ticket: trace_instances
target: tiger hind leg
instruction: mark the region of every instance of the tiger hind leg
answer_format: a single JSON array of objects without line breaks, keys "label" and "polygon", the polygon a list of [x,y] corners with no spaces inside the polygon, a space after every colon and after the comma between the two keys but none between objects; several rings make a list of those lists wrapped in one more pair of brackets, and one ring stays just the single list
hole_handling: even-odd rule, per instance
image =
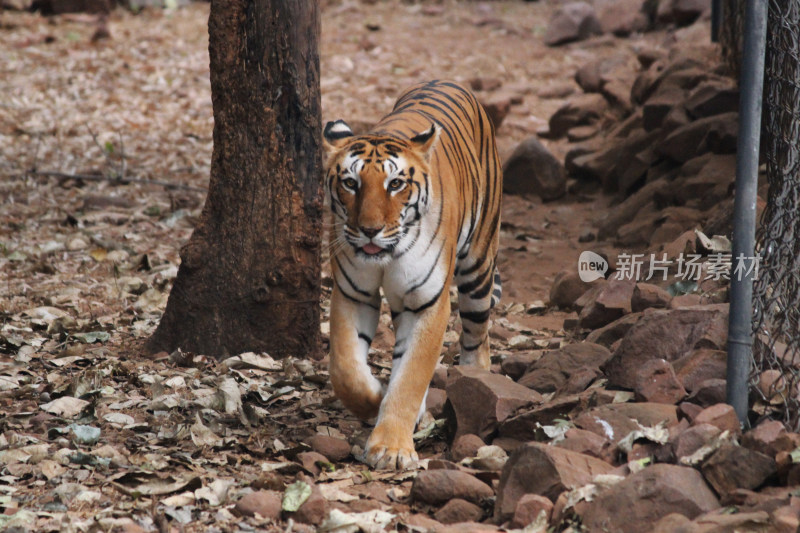
[{"label": "tiger hind leg", "polygon": [[493,261],[482,270],[466,279],[462,277],[456,278],[459,292],[459,311],[462,323],[462,331],[460,339],[461,349],[460,364],[476,366],[486,369],[490,366],[489,318],[491,309],[498,303],[502,293],[500,275]]}]

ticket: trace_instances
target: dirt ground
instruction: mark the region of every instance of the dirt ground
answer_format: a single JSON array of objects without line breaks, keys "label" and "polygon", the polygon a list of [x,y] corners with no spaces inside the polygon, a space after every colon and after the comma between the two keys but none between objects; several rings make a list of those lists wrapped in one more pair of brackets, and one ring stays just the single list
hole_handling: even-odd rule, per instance
[{"label": "dirt ground", "polygon": [[[0,354],[0,508],[0,524],[35,531],[161,530],[172,531],[287,530],[287,525],[234,516],[233,504],[252,488],[281,488],[303,475],[329,487],[325,495],[332,504],[349,511],[384,510],[397,525],[413,511],[427,512],[407,500],[413,473],[372,474],[352,457],[322,471],[295,462],[315,432],[345,438],[358,447],[370,429],[343,410],[331,395],[324,364],[311,363],[301,354],[282,362],[258,355],[221,364],[191,353],[153,360],[140,351],[141,340],[153,333],[179,263],[178,249],[188,238],[203,202],[211,155],[213,122],[208,74],[207,5],[198,3],[174,10],[114,11],[106,26],[111,38],[92,40],[99,24],[95,15],[43,16],[0,11]],[[623,39],[604,37],[556,48],[544,47],[540,38],[558,0],[425,4],[343,1],[324,8],[321,53],[323,120],[342,118],[355,125],[369,125],[388,111],[403,88],[425,79],[447,78],[466,83],[474,77],[495,78],[524,97],[497,131],[502,158],[523,139],[536,133],[576,86],[572,79],[575,68],[586,61],[665,39],[661,32]],[[577,238],[609,204],[609,197],[576,194],[545,205],[536,198],[505,197],[501,259],[505,295],[496,322],[495,354],[504,355],[511,335],[525,335],[542,348],[560,342],[566,313],[551,309],[540,312],[556,272],[574,267],[584,246]],[[422,458],[436,457],[446,449],[444,436],[436,432],[417,441]],[[388,339],[376,341],[375,370],[387,376],[389,362]],[[564,142],[547,144],[558,158],[565,154]],[[125,186],[108,179],[114,175],[135,181]],[[177,185],[176,189],[135,180],[155,180]],[[611,249],[606,243],[592,243],[593,249]]]}]

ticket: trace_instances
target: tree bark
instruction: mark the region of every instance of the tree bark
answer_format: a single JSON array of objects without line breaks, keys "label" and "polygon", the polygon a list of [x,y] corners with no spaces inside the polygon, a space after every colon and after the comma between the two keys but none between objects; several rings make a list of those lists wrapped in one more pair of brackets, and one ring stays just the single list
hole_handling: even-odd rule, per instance
[{"label": "tree bark", "polygon": [[182,349],[221,358],[246,351],[267,352],[273,356],[318,354],[319,346],[320,251],[322,208],[321,128],[318,45],[320,22],[317,2],[305,0],[212,0],[209,21],[209,45],[212,101],[215,122],[209,192],[199,222],[188,243],[181,250],[182,261],[161,322],[147,344],[151,351]]}]

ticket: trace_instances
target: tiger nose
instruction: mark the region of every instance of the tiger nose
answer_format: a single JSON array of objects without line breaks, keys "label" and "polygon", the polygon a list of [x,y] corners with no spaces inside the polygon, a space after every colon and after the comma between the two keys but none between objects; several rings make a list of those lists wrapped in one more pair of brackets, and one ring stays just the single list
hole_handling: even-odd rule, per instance
[{"label": "tiger nose", "polygon": [[369,238],[372,238],[376,235],[382,230],[384,226],[378,227],[370,227],[360,226],[360,229],[363,234]]}]

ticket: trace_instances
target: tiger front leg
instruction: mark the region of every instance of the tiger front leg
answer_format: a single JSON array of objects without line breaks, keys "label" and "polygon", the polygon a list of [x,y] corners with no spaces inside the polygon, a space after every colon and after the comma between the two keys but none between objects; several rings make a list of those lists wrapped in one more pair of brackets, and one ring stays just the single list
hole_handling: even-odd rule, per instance
[{"label": "tiger front leg", "polygon": [[457,280],[459,292],[459,312],[462,323],[462,332],[460,340],[461,348],[460,364],[480,367],[488,370],[490,366],[490,345],[489,334],[490,322],[489,318],[491,309],[498,303],[502,292],[499,272],[492,261],[485,269],[482,274],[475,275]]},{"label": "tiger front leg", "polygon": [[449,314],[449,296],[444,290],[435,304],[418,314],[407,310],[395,317],[396,344],[393,357],[393,366],[390,381],[380,409],[376,425],[367,442],[365,453],[365,462],[377,469],[407,469],[419,459],[414,447],[412,435],[419,416],[421,405],[426,393],[440,354]]},{"label": "tiger front leg", "polygon": [[372,373],[368,364],[368,352],[378,324],[380,309],[380,296],[376,294],[370,302],[355,301],[343,294],[335,283],[331,300],[330,339],[330,373],[332,385],[336,395],[348,409],[361,419],[368,420],[377,416],[382,399],[382,386]]}]

